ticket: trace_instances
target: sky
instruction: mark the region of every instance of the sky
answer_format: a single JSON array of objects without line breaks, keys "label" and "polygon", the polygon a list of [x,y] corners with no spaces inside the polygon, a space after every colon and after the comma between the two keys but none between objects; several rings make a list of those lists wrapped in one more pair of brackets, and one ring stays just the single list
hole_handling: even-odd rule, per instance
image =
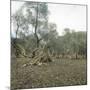
[{"label": "sky", "polygon": [[[70,28],[71,30],[80,31],[86,31],[86,6],[74,5],[59,4],[50,4],[49,2],[48,7],[50,13],[49,16],[49,22],[52,22],[56,24],[57,26],[57,32],[60,34],[58,35],[62,35],[65,28]],[[11,13],[14,14],[24,3],[25,2],[16,1],[12,1],[11,4]]]}]

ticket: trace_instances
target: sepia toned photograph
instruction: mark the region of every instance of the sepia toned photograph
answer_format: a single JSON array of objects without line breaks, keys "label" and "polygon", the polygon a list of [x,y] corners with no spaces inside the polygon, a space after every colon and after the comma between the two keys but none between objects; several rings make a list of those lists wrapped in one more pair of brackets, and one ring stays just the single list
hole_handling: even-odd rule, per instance
[{"label": "sepia toned photograph", "polygon": [[11,17],[10,15],[11,21],[10,25],[11,27],[11,64],[11,90],[27,89],[36,88],[59,87],[70,86],[84,85],[87,85],[87,5],[81,4],[69,4],[71,3],[66,4],[62,3],[46,2],[37,2],[27,1],[11,0],[11,8],[10,6],[11,12]]}]

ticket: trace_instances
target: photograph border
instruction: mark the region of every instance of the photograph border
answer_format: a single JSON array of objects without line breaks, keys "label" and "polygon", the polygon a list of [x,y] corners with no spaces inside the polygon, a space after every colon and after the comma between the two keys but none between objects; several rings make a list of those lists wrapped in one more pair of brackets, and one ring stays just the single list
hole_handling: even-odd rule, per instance
[{"label": "photograph border", "polygon": [[[12,14],[11,13],[13,12],[11,10],[12,7],[11,7],[12,4],[11,3],[12,1],[16,1],[16,2],[35,2],[35,3],[47,3],[47,4],[61,4],[61,5],[77,5],[77,6],[85,6],[86,7],[86,44],[87,44],[87,54],[86,54],[87,56],[86,56],[86,75],[87,77],[86,77],[86,84],[85,85],[65,85],[65,86],[58,86],[60,88],[60,87],[71,87],[71,86],[85,86],[88,85],[88,4],[60,3],[60,2],[53,2],[52,1],[51,2],[49,1],[49,2],[45,2],[45,1],[43,2],[43,1],[32,1],[32,0],[30,1],[29,0],[10,0],[10,88],[11,88],[11,27],[13,26],[11,24],[12,22],[11,16]],[[44,88],[43,86],[42,88],[29,88],[27,89],[28,90],[28,89],[41,89]],[[51,87],[45,87],[45,88],[55,88],[51,86]],[[23,90],[26,90],[26,89],[23,89]],[[20,90],[22,90],[21,88]],[[55,87],[56,88],[56,87]],[[19,90],[19,89],[18,90]]]}]

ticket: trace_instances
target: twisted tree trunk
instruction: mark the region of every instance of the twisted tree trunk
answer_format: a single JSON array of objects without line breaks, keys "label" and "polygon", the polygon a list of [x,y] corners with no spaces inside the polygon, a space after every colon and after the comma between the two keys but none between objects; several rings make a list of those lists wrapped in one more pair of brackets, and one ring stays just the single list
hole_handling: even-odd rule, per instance
[{"label": "twisted tree trunk", "polygon": [[38,4],[37,2],[36,14],[36,18],[35,22],[36,20],[35,29],[35,33],[34,33],[36,40],[36,46],[38,49],[39,45],[39,41],[40,41],[38,36],[37,33],[38,21]]}]

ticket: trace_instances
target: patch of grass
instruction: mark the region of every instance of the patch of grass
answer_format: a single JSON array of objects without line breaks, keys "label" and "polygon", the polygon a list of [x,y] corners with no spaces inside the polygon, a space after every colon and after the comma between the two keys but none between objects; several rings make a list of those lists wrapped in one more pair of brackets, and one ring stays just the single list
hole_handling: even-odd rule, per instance
[{"label": "patch of grass", "polygon": [[58,59],[45,65],[37,66],[39,65],[33,66],[29,65],[25,67],[23,67],[23,64],[27,63],[31,60],[27,58],[12,58],[11,65],[11,86],[12,90],[18,89],[29,88],[35,88],[52,87],[66,86],[73,85],[86,85],[87,83],[86,76],[87,78],[86,73],[86,60],[76,60],[60,59],[61,60]]}]

